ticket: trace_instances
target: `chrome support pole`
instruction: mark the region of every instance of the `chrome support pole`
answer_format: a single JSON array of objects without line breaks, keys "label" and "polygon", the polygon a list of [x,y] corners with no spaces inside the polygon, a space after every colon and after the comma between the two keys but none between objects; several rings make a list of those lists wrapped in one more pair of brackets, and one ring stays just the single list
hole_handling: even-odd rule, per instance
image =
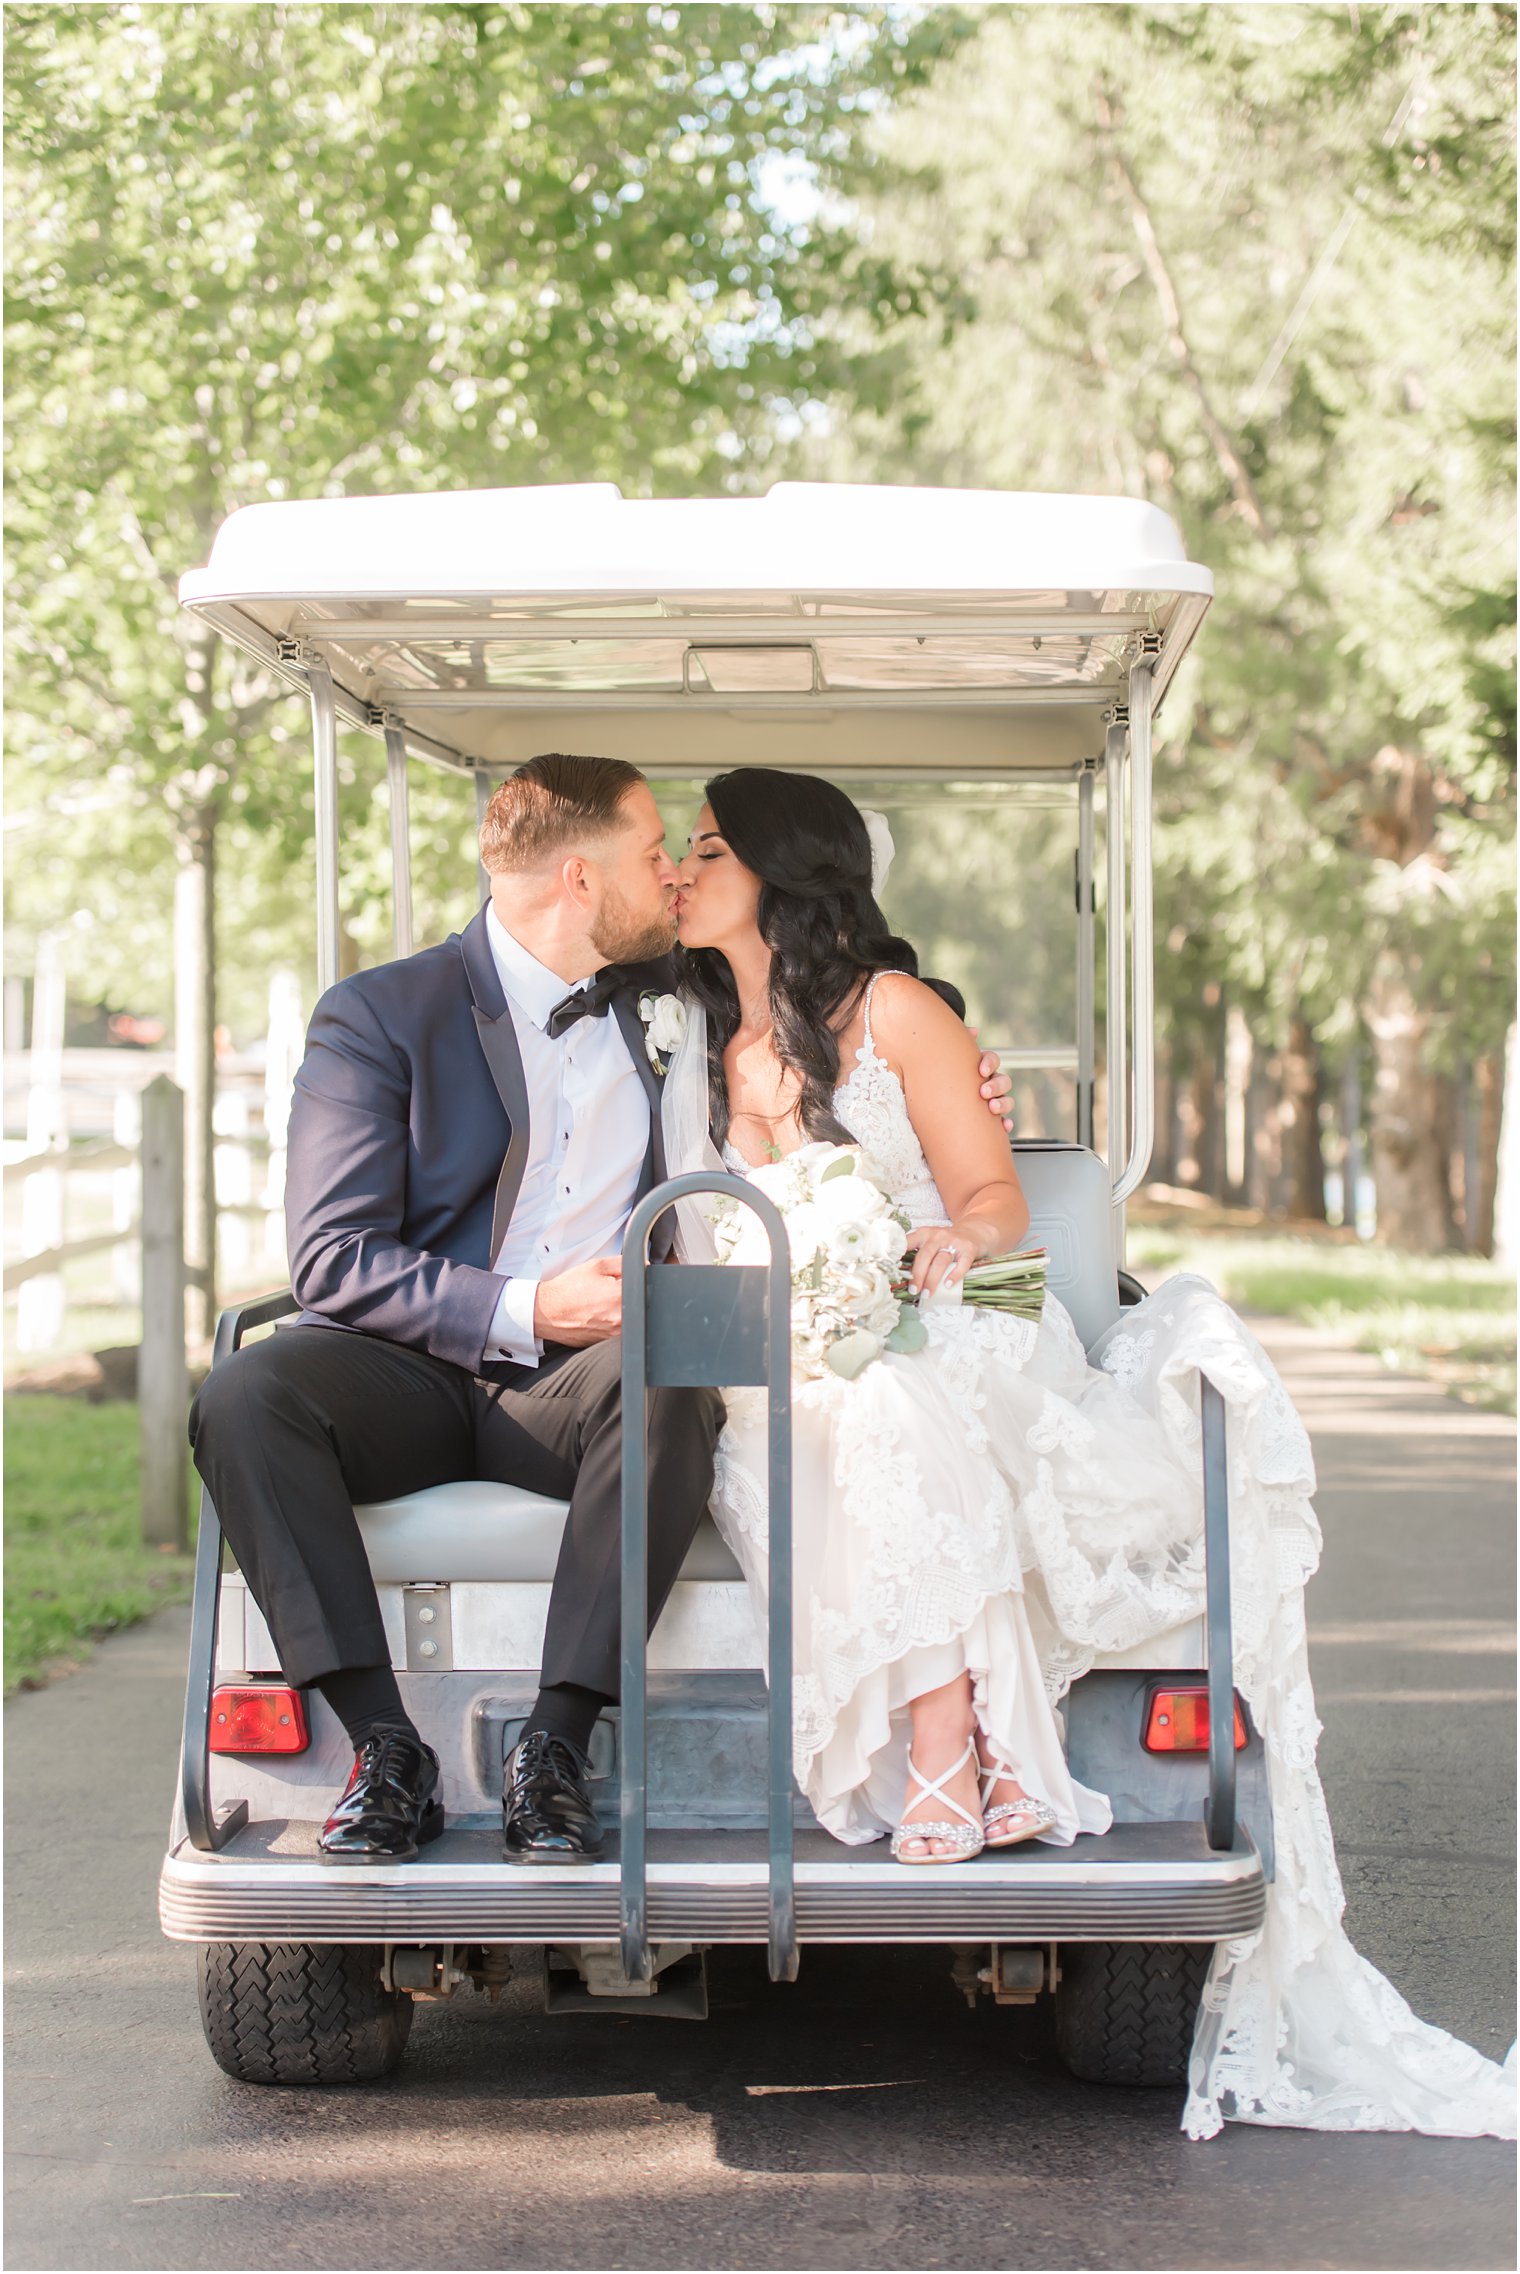
[{"label": "chrome support pole", "polygon": [[316,875],[317,982],[319,995],[336,983],[340,973],[340,934],[336,702],[332,678],[326,663],[314,658],[306,664],[312,716],[313,740]]},{"label": "chrome support pole", "polygon": [[411,864],[410,857],[408,763],[404,736],[400,728],[387,723],[384,730],[387,759],[393,889],[393,946],[396,959],[411,955],[414,943]]},{"label": "chrome support pole", "polygon": [[1076,871],[1077,920],[1076,1031],[1077,1057],[1076,1142],[1091,1149],[1094,1141],[1095,987],[1095,914],[1094,891],[1095,808],[1095,765],[1084,766],[1078,782],[1078,841]]},{"label": "chrome support pole", "polygon": [[1133,1063],[1132,1098],[1127,1156],[1113,1193],[1118,1207],[1139,1187],[1150,1164],[1154,1137],[1155,993],[1154,958],[1152,812],[1152,742],[1153,670],[1148,662],[1137,665],[1130,675],[1130,795],[1133,838],[1131,912],[1132,1011],[1131,1040]]},{"label": "chrome support pole", "polygon": [[[474,771],[477,834],[482,825],[494,786],[490,775],[485,769],[477,767]],[[479,898],[483,901],[490,896],[490,875],[477,858],[477,881]]]},{"label": "chrome support pole", "polygon": [[1107,887],[1105,914],[1107,977],[1105,1020],[1105,1057],[1107,1100],[1107,1159],[1111,1180],[1116,1188],[1125,1157],[1128,1125],[1128,1004],[1125,794],[1127,739],[1125,724],[1116,721],[1107,731],[1104,762]]},{"label": "chrome support pole", "polygon": [[1217,1851],[1231,1848],[1235,1839],[1237,1762],[1234,1735],[1233,1645],[1230,1572],[1227,1419],[1223,1395],[1211,1380],[1200,1376],[1201,1437],[1204,1481],[1209,1720],[1209,1790],[1204,1815],[1208,1844]]}]

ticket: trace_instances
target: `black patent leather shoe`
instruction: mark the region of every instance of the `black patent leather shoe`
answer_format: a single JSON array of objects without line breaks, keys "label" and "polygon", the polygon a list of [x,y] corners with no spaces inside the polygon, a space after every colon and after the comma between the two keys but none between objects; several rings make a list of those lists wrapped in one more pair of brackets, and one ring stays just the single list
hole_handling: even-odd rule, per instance
[{"label": "black patent leather shoe", "polygon": [[445,1829],[445,1811],[437,1795],[440,1762],[432,1749],[399,1732],[378,1731],[358,1750],[346,1789],[324,1826],[317,1845],[323,1861],[336,1864],[392,1863],[415,1859],[420,1846],[437,1838]]},{"label": "black patent leather shoe", "polygon": [[603,1837],[585,1787],[586,1763],[568,1742],[539,1730],[526,1736],[506,1759],[503,1792],[504,1848],[507,1861],[520,1864],[560,1864],[595,1861],[601,1851]]}]

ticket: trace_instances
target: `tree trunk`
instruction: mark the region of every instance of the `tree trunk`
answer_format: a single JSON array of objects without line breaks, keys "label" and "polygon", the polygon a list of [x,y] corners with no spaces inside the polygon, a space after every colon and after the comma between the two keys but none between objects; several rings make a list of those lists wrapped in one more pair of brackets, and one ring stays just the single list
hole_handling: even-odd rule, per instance
[{"label": "tree trunk", "polygon": [[1290,1020],[1287,1042],[1281,1058],[1283,1103],[1284,1159],[1287,1181],[1287,1212],[1290,1219],[1323,1223],[1326,1219],[1321,1121],[1321,1065],[1315,1036],[1303,1014],[1296,1010]]},{"label": "tree trunk", "polygon": [[1464,1140],[1463,1100],[1458,1083],[1449,1075],[1441,1073],[1430,1076],[1435,1103],[1435,1131],[1442,1163],[1441,1187],[1444,1206],[1444,1246],[1457,1251],[1466,1245],[1463,1227],[1466,1196],[1463,1168]]},{"label": "tree trunk", "polygon": [[1274,1212],[1282,1164],[1280,1061],[1275,1054],[1265,1058],[1258,1052],[1253,1065],[1249,1098],[1249,1143],[1246,1184],[1246,1203],[1266,1217]]},{"label": "tree trunk", "polygon": [[1232,1002],[1227,1011],[1224,1049],[1223,1180],[1224,1197],[1232,1205],[1242,1205],[1247,1199],[1249,1126],[1248,1104],[1255,1052],[1249,1025],[1241,1008]]},{"label": "tree trunk", "polygon": [[1517,1028],[1511,1025],[1503,1057],[1502,1102],[1499,1109],[1494,1182],[1492,1254],[1508,1266],[1513,1266],[1520,1248],[1520,1222],[1516,1222],[1520,1204],[1520,1052],[1517,1048]]},{"label": "tree trunk", "polygon": [[1175,1072],[1173,1085],[1177,1131],[1175,1181],[1179,1187],[1198,1189],[1201,1183],[1204,1118],[1199,1101],[1197,1043],[1192,1043],[1191,1050],[1191,1070],[1186,1079],[1181,1078],[1180,1066]]},{"label": "tree trunk", "polygon": [[1377,1235],[1380,1241],[1418,1253],[1440,1253],[1446,1241],[1449,1198],[1437,1086],[1423,1062],[1430,1020],[1411,987],[1401,959],[1387,950],[1377,960],[1369,995],[1367,1024],[1372,1037],[1375,1065],[1370,1117],[1371,1152],[1377,1203]]},{"label": "tree trunk", "polygon": [[215,1059],[215,814],[199,807],[182,824],[175,898],[175,1079],[185,1099],[185,1201],[184,1222],[188,1332],[195,1342],[211,1338],[216,1318],[214,1141]]},{"label": "tree trunk", "polygon": [[1155,1094],[1155,1138],[1150,1176],[1151,1181],[1173,1186],[1176,1182],[1175,1082],[1171,1042],[1162,1042],[1157,1046]]},{"label": "tree trunk", "polygon": [[1195,1141],[1197,1188],[1215,1198],[1222,1196],[1219,1096],[1220,1086],[1220,1058],[1215,1035],[1211,1034],[1199,1041],[1190,1087]]},{"label": "tree trunk", "polygon": [[1466,1244],[1471,1251],[1491,1257],[1495,1249],[1495,1208],[1501,1133],[1505,1063],[1502,1052],[1485,1052],[1475,1060],[1472,1075],[1476,1117],[1476,1173],[1468,1199],[1466,1215]]}]

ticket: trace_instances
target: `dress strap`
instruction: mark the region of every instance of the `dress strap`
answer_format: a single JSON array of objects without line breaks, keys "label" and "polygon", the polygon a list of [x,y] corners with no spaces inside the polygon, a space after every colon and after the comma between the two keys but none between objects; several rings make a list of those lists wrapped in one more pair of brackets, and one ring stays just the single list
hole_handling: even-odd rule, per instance
[{"label": "dress strap", "polygon": [[863,1050],[874,1056],[875,1050],[871,1019],[872,998],[879,979],[884,976],[898,976],[904,974],[893,972],[879,971],[874,973],[868,982],[863,999],[864,1019]]}]

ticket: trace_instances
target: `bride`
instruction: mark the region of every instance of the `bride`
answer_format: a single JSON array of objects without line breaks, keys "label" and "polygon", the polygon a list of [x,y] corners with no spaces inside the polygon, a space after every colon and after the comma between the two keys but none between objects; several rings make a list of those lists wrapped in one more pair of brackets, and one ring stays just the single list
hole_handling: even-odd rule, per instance
[{"label": "bride", "polygon": [[[1313,1751],[1318,1733],[1305,1653],[1302,1587],[1319,1560],[1311,1458],[1305,1433],[1265,1352],[1204,1280],[1180,1275],[1124,1315],[1089,1356],[1054,1295],[1038,1325],[954,1300],[969,1265],[1018,1244],[1029,1218],[1003,1136],[975,1105],[975,1045],[881,917],[871,828],[844,792],[814,778],[744,767],[711,780],[680,873],[678,913],[688,1019],[664,1086],[669,1173],[719,1164],[742,1176],[816,1139],[856,1144],[916,1228],[912,1272],[929,1341],[914,1355],[883,1354],[855,1377],[794,1381],[794,1763],[798,1782],[825,1828],[852,1844],[890,1835],[903,1864],[939,1865],[1032,1837],[1063,1844],[1110,1826],[1109,1803],[1068,1774],[1054,1704],[1100,1653],[1131,1647],[1198,1615],[1204,1594],[1196,1378],[1206,1372],[1225,1396],[1230,1426],[1232,1571],[1238,1683],[1268,1744],[1277,1860],[1263,1929],[1217,1950],[1195,2037],[1185,2128],[1206,2137],[1228,2116],[1264,2123],[1514,2136],[1512,2075],[1418,2019],[1340,1930],[1342,1895]],[[767,1567],[764,1393],[729,1390],[712,1509],[763,1611]],[[680,1251],[689,1261],[714,1252],[700,1202],[682,1202]]]}]

